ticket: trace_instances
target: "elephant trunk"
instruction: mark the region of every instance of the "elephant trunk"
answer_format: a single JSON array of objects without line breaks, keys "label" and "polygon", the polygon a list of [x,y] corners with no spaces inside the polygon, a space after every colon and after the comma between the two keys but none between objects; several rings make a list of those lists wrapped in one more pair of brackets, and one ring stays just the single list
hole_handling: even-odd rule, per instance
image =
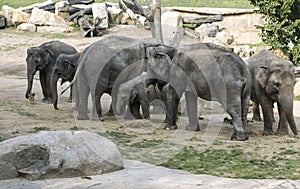
[{"label": "elephant trunk", "polygon": [[293,114],[293,94],[290,94],[288,97],[284,98],[279,97],[278,101],[282,106],[282,111],[283,111],[285,115],[289,125],[291,129],[295,136],[297,135],[297,129]]},{"label": "elephant trunk", "polygon": [[30,95],[32,89],[34,74],[35,76],[36,71],[33,67],[33,69],[29,68],[27,70],[27,82],[28,80],[27,89],[25,94],[25,98],[28,99]]},{"label": "elephant trunk", "polygon": [[54,69],[51,77],[50,84],[52,92],[53,100],[53,106],[55,110],[58,110],[57,104],[58,102],[57,85],[57,82],[59,78],[58,72],[57,74],[56,69],[55,71]]}]

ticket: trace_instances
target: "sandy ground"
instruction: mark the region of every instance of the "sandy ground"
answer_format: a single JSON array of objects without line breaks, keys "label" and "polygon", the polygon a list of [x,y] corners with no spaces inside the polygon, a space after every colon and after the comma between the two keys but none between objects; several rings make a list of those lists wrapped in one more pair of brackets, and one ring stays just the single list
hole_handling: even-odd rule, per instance
[{"label": "sandy ground", "polygon": [[[13,29],[0,30],[0,77],[1,81],[0,90],[0,138],[5,139],[22,135],[28,134],[37,130],[37,128],[45,128],[51,130],[69,130],[76,127],[93,132],[117,131],[127,133],[134,133],[142,139],[160,138],[180,144],[180,146],[193,146],[202,150],[208,149],[215,140],[222,141],[223,145],[218,146],[221,148],[227,146],[238,144],[250,151],[256,149],[257,156],[267,157],[272,155],[274,151],[284,148],[292,148],[298,151],[300,150],[300,144],[299,139],[294,139],[292,135],[286,136],[273,136],[265,137],[261,136],[263,122],[250,122],[249,125],[251,133],[250,140],[243,142],[230,141],[232,126],[227,123],[223,123],[223,119],[226,115],[218,103],[208,103],[202,104],[201,110],[206,110],[201,114],[205,119],[200,121],[202,131],[194,133],[183,130],[186,122],[186,117],[180,117],[178,122],[179,128],[177,131],[167,131],[162,129],[161,124],[164,115],[153,114],[150,125],[146,125],[143,129],[131,127],[129,122],[111,117],[105,117],[105,122],[89,121],[77,121],[75,118],[76,112],[72,111],[72,104],[67,102],[68,93],[59,98],[59,104],[60,110],[54,110],[51,104],[45,104],[41,102],[42,97],[41,90],[37,75],[34,83],[33,92],[36,92],[36,100],[34,104],[30,103],[24,96],[27,84],[26,73],[26,51],[28,47],[37,46],[47,41],[54,40],[52,35],[45,35],[37,33],[30,33],[18,32]],[[150,37],[150,31],[134,26],[118,26],[109,30],[108,35],[124,35],[139,38],[145,38]],[[99,40],[99,38],[81,38],[80,32],[73,32],[75,33],[65,34],[69,37],[60,40],[74,46],[80,51],[93,42]],[[296,120],[299,130],[300,116],[300,103],[295,101],[294,112]],[[141,160],[149,162],[147,154],[138,157],[133,153],[124,155],[128,158]],[[104,113],[108,109],[108,105],[110,101],[110,97],[106,95],[102,100],[104,107]],[[184,36],[183,43],[193,43],[192,39]],[[59,91],[63,89],[65,85],[59,87]],[[161,163],[159,162],[152,162],[155,164]],[[181,148],[174,151],[178,152]],[[174,155],[172,153],[169,158]]]}]

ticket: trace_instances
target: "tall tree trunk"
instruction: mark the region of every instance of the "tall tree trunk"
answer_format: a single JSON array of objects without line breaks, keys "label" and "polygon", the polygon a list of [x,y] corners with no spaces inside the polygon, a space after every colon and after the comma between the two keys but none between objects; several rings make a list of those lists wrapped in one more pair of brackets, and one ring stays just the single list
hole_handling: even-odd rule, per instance
[{"label": "tall tree trunk", "polygon": [[153,0],[152,3],[152,9],[154,17],[154,30],[155,38],[161,42],[163,44],[162,28],[161,25],[161,0]]}]

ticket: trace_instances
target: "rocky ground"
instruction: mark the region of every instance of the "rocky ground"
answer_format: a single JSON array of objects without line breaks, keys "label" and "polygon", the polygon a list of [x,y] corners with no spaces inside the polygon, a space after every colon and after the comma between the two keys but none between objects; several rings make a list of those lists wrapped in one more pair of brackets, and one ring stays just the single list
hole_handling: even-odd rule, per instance
[{"label": "rocky ground", "polygon": [[[109,117],[105,117],[105,122],[87,121],[77,121],[75,118],[76,112],[72,111],[72,104],[67,102],[68,93],[63,95],[59,98],[59,104],[60,110],[57,111],[53,109],[51,104],[45,104],[40,101],[42,97],[38,77],[35,79],[33,90],[36,94],[36,98],[34,103],[29,102],[24,96],[27,84],[26,75],[26,51],[28,47],[36,46],[47,41],[58,39],[74,46],[80,51],[99,38],[82,38],[80,32],[74,32],[63,35],[19,32],[10,28],[5,30],[1,30],[0,37],[0,77],[1,81],[0,90],[0,136],[1,140],[36,132],[40,130],[77,130],[82,129],[101,134],[113,139],[118,145],[124,157],[128,159],[137,160],[158,165],[163,163],[172,158],[184,148],[193,148],[201,152],[210,149],[230,149],[236,147],[252,154],[250,158],[261,158],[268,159],[272,158],[274,154],[279,154],[283,149],[292,150],[298,153],[300,150],[300,141],[291,136],[273,136],[265,137],[261,136],[263,122],[250,122],[250,140],[243,142],[230,141],[230,136],[232,132],[232,126],[228,123],[224,123],[223,120],[226,115],[218,103],[202,103],[200,113],[204,119],[200,121],[202,128],[200,132],[195,133],[184,131],[184,125],[186,121],[186,116],[179,117],[179,129],[176,131],[167,131],[162,129],[162,125],[163,115],[157,114],[153,114],[150,121],[125,121],[121,118]],[[149,31],[143,29],[135,26],[117,26],[110,29],[106,35],[124,35],[139,38],[147,38],[151,36]],[[300,182],[276,181],[262,181],[260,185],[249,185],[249,188],[269,188],[274,188],[281,185],[281,188],[295,188],[300,187]],[[204,183],[212,183],[214,179],[220,181],[214,177],[209,177],[195,176],[188,173],[178,171],[176,174],[188,174],[187,181],[188,184],[191,177],[199,180],[199,185],[193,185],[193,187],[206,185]],[[24,185],[24,188],[32,188],[24,181],[16,180],[15,182],[9,181],[0,182],[0,189],[7,184],[12,188],[17,188],[18,184]],[[143,149],[135,144],[142,141],[151,141],[158,142],[158,145],[152,146]],[[299,130],[300,118],[300,103],[296,102],[294,107],[295,111],[296,120]],[[76,178],[78,184],[84,188],[92,185],[89,181]],[[41,182],[45,187],[49,183],[59,187],[63,181],[59,180]],[[104,113],[108,108],[110,97],[105,95],[102,100],[104,107]],[[184,36],[182,43],[192,43],[196,41]],[[169,175],[167,179],[162,179],[162,183],[173,183],[172,177]],[[300,173],[299,167],[293,174],[298,178]],[[235,180],[233,181],[229,179],[229,182],[239,183],[244,181]],[[183,176],[173,178],[179,183],[178,179],[183,179]],[[183,180],[178,186],[187,186]],[[274,185],[264,185],[262,184],[269,182]],[[164,173],[174,174],[171,170]],[[99,181],[105,185],[105,179]],[[222,176],[233,176],[226,173]],[[169,185],[169,188],[174,187],[178,185]],[[59,88],[61,90],[66,86],[64,85]],[[154,177],[152,177],[148,179],[158,179]],[[91,185],[83,185],[88,182]],[[140,182],[145,182],[142,178]],[[103,179],[98,176],[97,179]],[[292,157],[288,155],[286,158]],[[142,173],[134,173],[139,175]],[[286,185],[281,183],[289,183]]]}]

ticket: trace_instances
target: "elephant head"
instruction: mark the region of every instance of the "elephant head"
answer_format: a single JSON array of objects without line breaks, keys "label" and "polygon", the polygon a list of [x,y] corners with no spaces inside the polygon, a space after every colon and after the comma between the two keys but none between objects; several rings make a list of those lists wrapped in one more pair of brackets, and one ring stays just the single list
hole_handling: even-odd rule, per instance
[{"label": "elephant head", "polygon": [[273,61],[273,63],[269,65],[259,66],[256,76],[256,79],[260,87],[264,89],[266,96],[273,100],[274,102],[278,102],[281,110],[280,114],[283,114],[286,118],[293,132],[296,131],[296,127],[295,122],[293,116],[293,88],[295,83],[294,66],[291,62],[282,60]]},{"label": "elephant head", "polygon": [[27,64],[27,76],[28,84],[27,89],[25,95],[26,98],[28,99],[31,92],[33,81],[34,76],[37,71],[45,70],[48,65],[50,60],[51,60],[52,55],[50,51],[48,49],[37,47],[29,47],[27,51],[27,56],[26,60]]},{"label": "elephant head", "polygon": [[50,84],[53,96],[53,104],[55,109],[58,109],[57,104],[58,95],[57,92],[57,82],[60,77],[61,79],[61,86],[64,82],[68,81],[72,81],[74,77],[77,68],[79,57],[80,59],[81,53],[75,53],[77,54],[70,55],[64,54],[60,54],[57,58],[52,74]]}]

